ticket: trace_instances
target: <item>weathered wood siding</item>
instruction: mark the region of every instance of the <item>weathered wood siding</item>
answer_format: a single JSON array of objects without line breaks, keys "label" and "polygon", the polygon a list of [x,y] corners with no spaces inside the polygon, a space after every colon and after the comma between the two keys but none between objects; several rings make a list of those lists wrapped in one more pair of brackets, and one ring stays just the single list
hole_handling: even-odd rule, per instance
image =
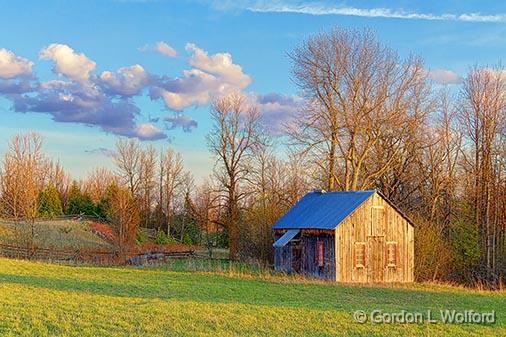
[{"label": "weathered wood siding", "polygon": [[[357,209],[336,228],[336,244],[335,248],[336,262],[336,281],[341,282],[358,282],[362,283],[373,282],[413,282],[414,267],[414,230],[412,225],[387,202],[379,195],[375,193]],[[354,261],[355,247],[356,242],[364,242],[366,246],[366,264],[364,268],[356,266]],[[397,242],[397,266],[387,266],[386,246],[387,242]]]},{"label": "weathered wood siding", "polygon": [[[335,280],[335,273],[336,269],[335,258],[335,244],[334,235],[328,235],[322,234],[318,235],[310,234],[304,234],[301,236],[302,246],[302,264],[301,273],[305,275],[316,277],[324,279]],[[324,241],[324,263],[323,267],[318,267],[316,261],[316,249],[317,241]]]},{"label": "weathered wood siding", "polygon": [[[279,272],[291,273],[296,272],[293,267],[298,265],[300,268],[299,272],[304,275],[326,279],[335,280],[335,273],[336,269],[335,258],[335,240],[333,232],[318,232],[301,230],[300,239],[296,244],[292,241],[283,247],[279,248],[275,248],[274,255],[274,269]],[[317,266],[316,259],[316,246],[318,241],[324,241],[324,263],[323,267]],[[295,252],[295,244],[300,245],[300,259],[296,261]],[[276,233],[273,240],[277,240],[283,234]]]},{"label": "weathered wood siding", "polygon": [[[274,249],[274,266],[275,270],[279,272],[290,273],[292,272],[292,251],[291,247],[293,246],[289,243],[283,247]],[[274,242],[283,235],[276,233],[274,236]]]}]

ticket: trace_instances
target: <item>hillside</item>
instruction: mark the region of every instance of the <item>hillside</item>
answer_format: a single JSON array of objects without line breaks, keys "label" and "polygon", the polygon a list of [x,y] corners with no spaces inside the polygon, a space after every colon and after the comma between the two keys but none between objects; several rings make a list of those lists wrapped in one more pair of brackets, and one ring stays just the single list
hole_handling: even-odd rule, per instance
[{"label": "hillside", "polygon": [[[105,240],[99,236],[93,233],[87,221],[69,220],[48,220],[44,221],[40,220],[35,223],[34,230],[34,243],[37,247],[42,248],[69,249],[86,249],[97,250],[110,248],[110,244]],[[19,238],[27,238],[31,233],[31,229],[29,225],[22,223],[16,225],[11,222],[4,221],[0,221],[0,243],[7,244],[19,244]]]},{"label": "hillside", "polygon": [[[173,266],[169,268],[104,268],[57,265],[5,259],[0,260],[0,336],[259,336],[502,336],[506,335],[506,293],[479,292],[440,286],[415,285],[399,287],[368,287],[346,286],[249,273],[243,275],[237,272],[195,272],[173,271]],[[353,322],[353,311],[381,309],[385,312],[438,310],[444,308],[459,310],[496,311],[497,321],[494,325],[393,324],[361,324]]]}]

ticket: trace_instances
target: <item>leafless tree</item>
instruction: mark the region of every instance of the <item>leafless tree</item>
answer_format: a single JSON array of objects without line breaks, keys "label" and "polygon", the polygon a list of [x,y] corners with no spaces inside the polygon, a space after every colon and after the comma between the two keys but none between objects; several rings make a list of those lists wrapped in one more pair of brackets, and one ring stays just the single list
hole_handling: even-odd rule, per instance
[{"label": "leafless tree", "polygon": [[9,144],[9,148],[3,159],[3,168],[1,172],[1,190],[0,209],[3,213],[2,216],[12,219],[16,224],[23,221],[30,225],[30,235],[28,244],[32,247],[35,234],[35,220],[37,216],[37,197],[43,186],[43,169],[46,165],[46,160],[42,152],[42,138],[38,133],[30,132],[29,133],[16,135],[11,140]]},{"label": "leafless tree", "polygon": [[[290,55],[293,62],[293,76],[305,99],[305,108],[297,118],[295,127],[290,132],[293,143],[299,147],[304,154],[308,155],[324,174],[325,187],[330,190],[343,189],[347,190],[364,189],[372,187],[376,184],[376,180],[386,172],[406,144],[405,139],[410,137],[414,130],[422,124],[426,115],[431,109],[430,91],[421,60],[413,57],[401,61],[395,52],[379,43],[374,34],[369,31],[348,30],[336,28],[327,33],[321,33],[310,37]],[[378,142],[388,147],[388,151],[373,153]]]},{"label": "leafless tree", "polygon": [[83,190],[85,194],[90,196],[91,200],[95,203],[97,203],[106,196],[107,188],[114,184],[118,184],[118,180],[117,176],[112,173],[109,169],[103,167],[99,167],[94,169],[88,174],[84,180],[83,185]]},{"label": "leafless tree", "polygon": [[157,154],[155,149],[151,144],[147,147],[140,150],[139,180],[139,191],[141,203],[141,213],[144,227],[149,227],[151,216],[152,202],[154,191],[156,187],[156,168]]},{"label": "leafless tree", "polygon": [[216,158],[215,175],[221,186],[221,191],[225,200],[226,208],[225,222],[229,237],[230,258],[235,258],[237,254],[237,242],[239,215],[239,204],[244,195],[241,191],[241,183],[245,182],[250,172],[248,160],[251,152],[260,142],[259,127],[259,113],[257,109],[249,104],[245,96],[239,93],[233,93],[226,96],[215,98],[212,103],[211,115],[214,123],[213,127],[208,135],[208,145],[212,155]]},{"label": "leafless tree", "polygon": [[465,130],[466,138],[470,146],[465,153],[465,167],[473,178],[472,195],[475,213],[475,222],[480,234],[480,245],[481,257],[489,275],[495,273],[496,265],[495,265],[497,250],[497,230],[499,226],[497,213],[499,201],[506,197],[500,193],[499,168],[497,157],[501,150],[501,131],[506,121],[506,80],[505,71],[502,67],[490,68],[482,68],[474,67],[464,80],[459,109],[459,115]]},{"label": "leafless tree", "polygon": [[167,233],[169,236],[174,217],[174,208],[176,196],[183,185],[184,181],[184,168],[181,154],[176,152],[173,149],[170,148],[160,151],[158,174],[158,187],[159,191],[158,196],[158,208],[161,214],[165,214],[165,218]]},{"label": "leafless tree", "polygon": [[116,150],[113,158],[116,166],[118,175],[122,178],[123,182],[127,185],[132,195],[137,196],[140,182],[141,160],[141,154],[142,150],[138,141],[134,139],[120,139],[116,144]]},{"label": "leafless tree", "polygon": [[118,247],[121,254],[125,252],[133,245],[140,220],[138,202],[131,193],[131,192],[128,188],[112,186],[110,200],[112,224],[118,236]]}]

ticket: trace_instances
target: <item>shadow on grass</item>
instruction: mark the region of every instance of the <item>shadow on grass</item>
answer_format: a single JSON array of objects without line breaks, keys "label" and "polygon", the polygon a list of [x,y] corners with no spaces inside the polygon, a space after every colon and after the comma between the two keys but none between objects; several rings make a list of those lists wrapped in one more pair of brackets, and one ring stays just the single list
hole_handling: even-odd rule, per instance
[{"label": "shadow on grass", "polygon": [[504,297],[482,296],[475,294],[460,294],[431,292],[410,289],[350,287],[323,285],[282,284],[259,280],[243,280],[217,275],[208,275],[185,273],[155,273],[142,278],[142,274],[123,276],[119,273],[107,274],[108,279],[84,279],[29,275],[20,275],[0,273],[0,282],[59,291],[67,291],[109,296],[186,301],[194,301],[206,303],[236,303],[248,305],[261,305],[279,307],[301,308],[315,310],[346,311],[379,309],[384,310],[409,310],[414,311],[448,309],[462,310],[471,309],[476,311],[497,310],[498,324],[503,325],[506,314]]}]

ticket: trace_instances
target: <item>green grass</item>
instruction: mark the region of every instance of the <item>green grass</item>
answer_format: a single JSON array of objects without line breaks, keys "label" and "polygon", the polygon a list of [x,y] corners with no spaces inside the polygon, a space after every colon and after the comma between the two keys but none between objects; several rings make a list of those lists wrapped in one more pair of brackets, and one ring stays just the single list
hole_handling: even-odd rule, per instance
[{"label": "green grass", "polygon": [[[67,249],[74,249],[78,248],[85,249],[106,249],[110,247],[109,243],[93,233],[91,231],[86,221],[68,220],[50,220],[42,221],[40,220],[36,222],[34,227],[35,231],[34,242],[37,247],[44,248]],[[4,221],[0,221],[0,243],[11,244],[20,244],[20,238],[27,238],[31,233],[31,226],[25,223],[13,224],[15,223]]]},{"label": "green grass", "polygon": [[[340,285],[272,275],[258,270],[205,264],[179,262],[160,267],[126,268],[103,268],[46,264],[0,258],[0,336],[506,336],[506,294],[502,292],[478,292],[450,287],[422,285],[373,287]],[[386,312],[405,310],[414,311],[438,310],[443,308],[482,311],[496,310],[497,322],[492,325],[395,324],[361,324],[353,322],[352,311],[380,309]],[[206,273],[205,268],[219,271]],[[188,269],[201,270],[188,273]]]}]

